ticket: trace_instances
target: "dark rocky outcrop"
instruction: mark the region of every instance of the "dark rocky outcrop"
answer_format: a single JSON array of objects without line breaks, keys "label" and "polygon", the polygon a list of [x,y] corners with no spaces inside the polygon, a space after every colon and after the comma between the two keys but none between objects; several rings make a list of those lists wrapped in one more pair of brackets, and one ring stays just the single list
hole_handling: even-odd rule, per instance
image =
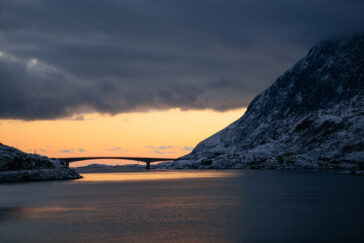
[{"label": "dark rocky outcrop", "polygon": [[9,182],[32,181],[52,180],[69,179],[76,179],[81,177],[74,169],[66,168],[56,160],[50,159],[44,156],[33,154],[25,153],[19,150],[12,147],[7,146],[0,143],[0,182]]}]

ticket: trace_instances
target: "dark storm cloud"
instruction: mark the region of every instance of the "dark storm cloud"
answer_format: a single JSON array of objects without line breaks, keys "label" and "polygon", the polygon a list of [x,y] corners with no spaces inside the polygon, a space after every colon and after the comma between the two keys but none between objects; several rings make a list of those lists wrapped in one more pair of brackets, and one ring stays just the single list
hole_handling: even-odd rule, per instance
[{"label": "dark storm cloud", "polygon": [[178,107],[182,109],[201,109],[210,108],[221,111],[246,106],[252,98],[270,84],[291,65],[305,54],[316,40],[364,31],[364,2],[356,0],[313,0],[303,1],[281,0],[274,1],[262,0],[241,0],[219,1],[215,0],[191,1],[164,0],[148,1],[138,0],[110,1],[91,1],[1,0],[0,5],[0,118],[33,119],[53,119],[93,111],[113,114],[125,112]]}]

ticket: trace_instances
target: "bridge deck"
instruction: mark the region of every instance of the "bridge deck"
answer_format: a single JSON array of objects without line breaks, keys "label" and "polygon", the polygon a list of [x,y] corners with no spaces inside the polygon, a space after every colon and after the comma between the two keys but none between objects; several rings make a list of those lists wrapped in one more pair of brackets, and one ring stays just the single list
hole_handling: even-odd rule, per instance
[{"label": "bridge deck", "polygon": [[102,156],[100,157],[77,157],[59,158],[53,158],[62,162],[66,162],[70,163],[80,161],[87,160],[106,159],[115,159],[128,160],[132,160],[144,162],[149,162],[168,161],[172,161],[176,159],[172,158],[163,158],[145,157],[128,157],[122,156],[124,157],[106,156]]},{"label": "bridge deck", "polygon": [[146,169],[150,170],[150,163],[156,162],[167,161],[173,161],[176,159],[172,158],[161,158],[141,157],[124,157],[106,156],[103,156],[99,157],[78,157],[58,158],[52,158],[59,161],[64,165],[68,167],[69,167],[69,163],[86,160],[108,159],[130,160],[132,160],[146,163]]}]

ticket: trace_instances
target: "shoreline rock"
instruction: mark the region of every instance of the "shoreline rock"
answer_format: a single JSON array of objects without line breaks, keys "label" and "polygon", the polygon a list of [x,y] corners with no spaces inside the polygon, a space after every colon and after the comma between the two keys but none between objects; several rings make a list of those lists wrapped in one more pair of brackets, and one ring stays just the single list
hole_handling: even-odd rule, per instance
[{"label": "shoreline rock", "polygon": [[59,180],[68,179],[74,179],[83,178],[73,169],[65,167],[58,161],[47,157],[34,154],[25,153],[15,148],[8,146],[4,145],[0,143],[0,182],[14,182],[37,181]]},{"label": "shoreline rock", "polygon": [[47,169],[29,170],[7,171],[0,171],[0,182],[34,182],[43,181],[58,180],[77,179],[82,178],[74,169],[66,168],[57,168],[53,169]]}]

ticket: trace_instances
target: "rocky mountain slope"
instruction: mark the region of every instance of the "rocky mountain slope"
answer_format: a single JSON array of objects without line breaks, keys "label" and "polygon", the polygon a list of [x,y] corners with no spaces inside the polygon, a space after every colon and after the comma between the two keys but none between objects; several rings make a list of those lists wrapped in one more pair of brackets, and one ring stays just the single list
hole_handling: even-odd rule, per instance
[{"label": "rocky mountain slope", "polygon": [[82,178],[75,170],[68,168],[63,167],[58,161],[50,159],[46,157],[33,154],[29,154],[21,151],[12,147],[7,146],[0,143],[0,182],[34,181],[51,180],[67,179],[71,179]]},{"label": "rocky mountain slope", "polygon": [[351,37],[320,42],[313,46],[307,55],[280,77],[266,90],[253,99],[244,115],[229,126],[198,144],[192,152],[173,163],[170,167],[176,168],[309,168],[354,167],[364,162],[364,34]]}]

